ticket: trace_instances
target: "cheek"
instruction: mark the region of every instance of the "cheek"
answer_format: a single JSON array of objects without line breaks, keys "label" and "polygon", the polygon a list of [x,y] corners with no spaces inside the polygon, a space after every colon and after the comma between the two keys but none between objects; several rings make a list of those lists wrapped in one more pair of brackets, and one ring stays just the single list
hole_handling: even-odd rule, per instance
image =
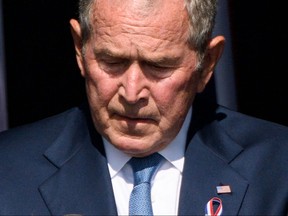
[{"label": "cheek", "polygon": [[[178,111],[180,112],[187,107],[190,107],[191,104],[197,91],[197,83],[193,77],[185,77],[181,78],[176,78],[172,80],[172,79],[167,82],[160,84],[157,88],[153,89],[154,95],[154,99],[159,106],[160,111],[164,111],[168,114],[166,110],[170,110],[170,113],[176,113],[175,112],[175,109],[182,109]],[[171,110],[174,110],[174,112],[171,112]]]},{"label": "cheek", "polygon": [[98,131],[102,131],[106,129],[105,128],[109,127],[109,117],[108,106],[112,99],[115,94],[116,94],[117,90],[115,83],[112,79],[109,79],[102,74],[97,72],[98,71],[89,71],[86,75],[85,80],[86,78],[86,88],[87,96],[92,114],[92,118],[95,126]]},{"label": "cheek", "polygon": [[102,72],[97,66],[97,64],[93,64],[95,65],[89,65],[89,66],[86,70],[86,77],[85,75],[87,94],[89,99],[92,104],[103,107],[106,107],[109,102],[112,98],[117,92],[117,84],[116,80],[110,78],[107,74]]},{"label": "cheek", "polygon": [[155,99],[158,109],[161,114],[162,118],[162,124],[168,125],[169,127],[172,125],[176,126],[176,124],[179,120],[183,119],[186,114],[186,112],[190,106],[190,102],[189,93],[185,90],[181,88],[175,88],[175,86],[172,87],[168,88],[167,87],[166,92],[163,88],[161,92],[159,90],[159,95],[160,96]]},{"label": "cheek", "polygon": [[[170,128],[172,131],[180,128],[183,122],[188,111],[191,106],[197,91],[197,80],[194,76],[192,77],[187,77],[177,76],[177,78],[168,80],[169,82],[162,83],[156,88],[152,90],[154,90],[153,94],[155,102],[162,117],[161,123],[161,127],[166,128]],[[172,132],[169,130],[170,134]]]}]

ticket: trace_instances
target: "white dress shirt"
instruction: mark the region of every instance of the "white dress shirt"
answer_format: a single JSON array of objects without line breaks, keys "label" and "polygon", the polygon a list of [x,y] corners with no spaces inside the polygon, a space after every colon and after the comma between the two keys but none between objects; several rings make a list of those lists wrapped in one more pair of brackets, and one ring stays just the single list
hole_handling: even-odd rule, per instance
[{"label": "white dress shirt", "polygon": [[[151,194],[152,206],[154,215],[178,215],[178,206],[184,162],[184,154],[187,134],[192,113],[190,108],[183,125],[177,136],[175,138],[166,148],[159,152],[165,159],[162,163],[152,179],[151,184]],[[118,215],[129,215],[129,200],[130,194],[133,188],[133,175],[132,168],[127,163],[131,157],[122,152],[117,149],[104,138],[104,145],[107,157],[108,165],[114,192]]]}]

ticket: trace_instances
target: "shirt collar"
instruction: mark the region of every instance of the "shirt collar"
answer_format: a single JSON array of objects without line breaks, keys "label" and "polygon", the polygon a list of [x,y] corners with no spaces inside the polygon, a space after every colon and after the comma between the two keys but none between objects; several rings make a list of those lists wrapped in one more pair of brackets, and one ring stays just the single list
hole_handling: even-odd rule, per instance
[{"label": "shirt collar", "polygon": [[[192,114],[192,108],[190,108],[190,109],[181,128],[179,132],[172,142],[164,149],[159,152],[164,158],[172,164],[182,173],[184,164],[184,158],[185,146],[187,137],[187,133],[189,128],[190,123]],[[111,178],[113,178],[123,167],[130,159],[132,157],[122,152],[116,148],[109,142],[104,138],[103,139],[104,145],[108,163],[108,166]]]}]

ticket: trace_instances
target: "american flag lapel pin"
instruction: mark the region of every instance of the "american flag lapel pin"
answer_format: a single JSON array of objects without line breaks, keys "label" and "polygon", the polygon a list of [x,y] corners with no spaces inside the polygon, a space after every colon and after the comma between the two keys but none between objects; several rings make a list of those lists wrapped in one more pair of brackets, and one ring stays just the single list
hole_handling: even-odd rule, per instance
[{"label": "american flag lapel pin", "polygon": [[216,187],[217,190],[217,194],[223,194],[232,193],[230,185],[221,185]]}]

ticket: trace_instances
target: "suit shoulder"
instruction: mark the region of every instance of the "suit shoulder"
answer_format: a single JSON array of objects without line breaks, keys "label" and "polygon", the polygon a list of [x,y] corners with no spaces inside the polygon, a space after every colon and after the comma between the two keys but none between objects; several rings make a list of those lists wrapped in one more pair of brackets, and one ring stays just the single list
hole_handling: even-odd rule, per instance
[{"label": "suit shoulder", "polygon": [[13,145],[19,147],[23,145],[30,146],[34,143],[40,143],[44,144],[53,141],[65,126],[68,122],[75,121],[82,112],[78,107],[75,107],[56,115],[28,124],[9,129],[0,133],[0,152],[5,152],[4,149],[13,149],[6,146],[11,146]]},{"label": "suit shoulder", "polygon": [[[278,143],[288,148],[288,127],[277,123],[258,118],[234,111],[221,106],[217,110],[217,118],[219,123],[226,132],[234,139],[238,142],[244,145],[255,142]],[[246,144],[243,143],[244,140]]]},{"label": "suit shoulder", "polygon": [[[218,119],[224,120],[223,123],[232,124],[237,122],[234,121],[239,121],[238,123],[242,124],[256,125],[262,125],[265,129],[265,127],[270,128],[275,128],[286,131],[288,130],[288,127],[284,125],[270,121],[263,119],[259,118],[249,115],[236,111],[230,109],[222,106],[219,106],[217,110]],[[235,124],[235,125],[239,125],[240,124]]]}]

